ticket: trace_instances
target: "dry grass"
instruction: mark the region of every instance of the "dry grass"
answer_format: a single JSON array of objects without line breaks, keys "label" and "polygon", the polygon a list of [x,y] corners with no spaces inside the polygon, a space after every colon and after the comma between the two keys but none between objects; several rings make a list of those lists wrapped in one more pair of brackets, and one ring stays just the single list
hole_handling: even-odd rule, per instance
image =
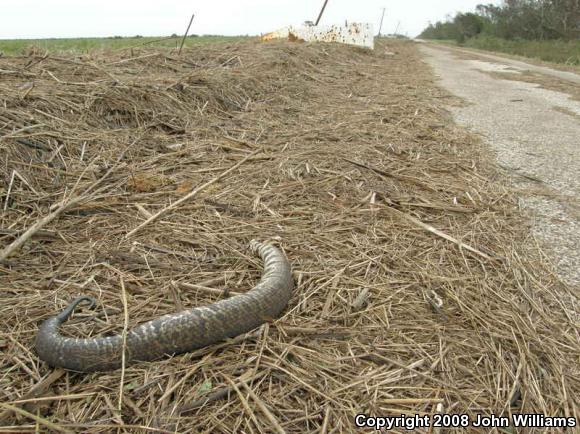
[{"label": "dry grass", "polygon": [[[382,44],[372,53],[344,46],[246,43],[189,48],[180,59],[173,52],[145,50],[74,57],[45,57],[39,54],[0,60],[0,142],[3,182],[0,245],[4,249],[28,228],[61,207],[61,211],[0,265],[0,386],[2,432],[30,432],[47,429],[92,432],[353,432],[355,415],[431,414],[441,404],[443,412],[504,415],[515,412],[578,416],[580,347],[574,295],[557,281],[531,236],[505,180],[497,173],[480,142],[450,124],[440,106],[444,97],[412,44],[389,42],[390,57]],[[96,312],[82,310],[62,329],[72,336],[120,333],[124,326],[123,295],[127,298],[129,326],[186,307],[209,303],[222,296],[204,288],[244,291],[259,277],[260,263],[246,252],[250,238],[277,239],[292,263],[297,283],[296,293],[283,317],[230,342],[159,361],[132,365],[122,372],[79,374],[49,368],[34,354],[33,341],[39,322],[61,310],[75,296],[86,293],[100,300]],[[241,166],[128,238],[127,234],[150,217],[253,153]]]}]

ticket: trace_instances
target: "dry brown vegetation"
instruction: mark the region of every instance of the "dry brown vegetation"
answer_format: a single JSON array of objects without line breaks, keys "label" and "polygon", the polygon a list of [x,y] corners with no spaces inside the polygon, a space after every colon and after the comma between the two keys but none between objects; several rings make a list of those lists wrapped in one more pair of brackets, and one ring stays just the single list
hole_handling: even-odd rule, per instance
[{"label": "dry brown vegetation", "polygon": [[[27,56],[0,59],[1,253],[7,256],[0,265],[0,431],[183,432],[353,432],[356,413],[379,415],[455,413],[506,415],[515,412],[578,417],[580,346],[574,296],[554,277],[517,208],[517,201],[480,142],[451,124],[441,106],[447,96],[433,84],[432,76],[411,43],[381,43],[374,52],[339,45],[243,42],[195,47],[181,54],[149,49],[62,57],[31,53]],[[134,364],[119,372],[81,374],[50,368],[35,356],[33,342],[39,323],[58,312],[78,294],[89,294],[100,301],[96,311],[79,309],[62,331],[77,337],[121,332],[124,326],[122,286],[128,301],[129,326],[171,312],[215,301],[224,287],[236,292],[251,287],[260,274],[260,262],[247,253],[250,238],[277,240],[292,263],[298,288],[284,316],[232,341],[155,362]],[[192,198],[127,236],[149,217],[247,157],[242,165]],[[49,216],[53,218],[24,240],[22,232]],[[23,245],[7,255],[10,243],[20,239]]]}]

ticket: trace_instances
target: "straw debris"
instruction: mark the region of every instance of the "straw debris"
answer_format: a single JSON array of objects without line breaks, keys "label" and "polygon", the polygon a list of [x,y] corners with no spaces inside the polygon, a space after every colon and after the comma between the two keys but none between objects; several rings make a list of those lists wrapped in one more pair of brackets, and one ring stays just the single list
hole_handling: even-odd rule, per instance
[{"label": "straw debris", "polygon": [[[160,432],[353,432],[356,413],[380,415],[455,413],[506,415],[513,412],[579,417],[576,397],[580,395],[577,296],[557,280],[517,207],[517,200],[481,142],[450,123],[440,103],[449,96],[434,85],[432,74],[410,42],[380,42],[374,52],[333,44],[260,43],[255,41],[184,48],[182,54],[148,47],[83,55],[48,55],[37,53],[0,59],[0,90],[1,226],[0,235],[0,345],[1,423],[3,431]],[[63,328],[63,333],[79,337],[111,334],[166,313],[209,303],[251,287],[260,274],[260,263],[246,249],[252,238],[277,240],[292,263],[298,288],[283,316],[252,332],[220,344],[164,360],[127,366],[124,370],[87,375],[51,369],[34,355],[33,342],[39,323],[59,311],[80,293],[99,300],[96,311],[79,310]]]}]

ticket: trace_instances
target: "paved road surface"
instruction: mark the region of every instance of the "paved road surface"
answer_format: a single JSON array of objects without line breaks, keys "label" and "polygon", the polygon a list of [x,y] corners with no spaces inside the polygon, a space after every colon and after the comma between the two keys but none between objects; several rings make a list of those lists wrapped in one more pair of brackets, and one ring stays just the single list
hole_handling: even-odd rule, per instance
[{"label": "paved road surface", "polygon": [[580,76],[491,55],[481,55],[471,51],[466,59],[465,51],[422,43],[421,49],[445,89],[469,102],[462,107],[450,107],[457,122],[482,135],[496,153],[498,162],[512,173],[521,189],[539,192],[539,194],[522,194],[521,202],[534,218],[534,232],[539,239],[543,240],[561,278],[569,284],[580,287],[580,102],[571,99],[569,95],[540,88],[538,84],[502,79],[488,72],[500,72],[518,74],[527,70],[574,83],[580,83]]}]

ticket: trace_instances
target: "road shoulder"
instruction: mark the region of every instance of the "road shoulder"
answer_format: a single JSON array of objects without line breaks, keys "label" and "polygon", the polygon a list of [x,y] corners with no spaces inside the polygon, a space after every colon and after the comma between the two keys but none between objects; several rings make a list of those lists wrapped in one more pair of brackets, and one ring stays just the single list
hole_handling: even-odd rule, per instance
[{"label": "road shoulder", "polygon": [[[565,81],[560,75],[561,71],[550,70],[551,75],[546,75],[543,67],[541,72],[546,83],[551,83],[551,88],[541,88],[539,84],[518,79],[526,71],[538,71],[537,66],[511,60],[501,61],[494,55],[492,61],[485,60],[488,56],[473,55],[466,56],[462,50],[443,48],[429,44],[420,46],[426,60],[440,78],[440,83],[445,89],[466,102],[450,108],[455,120],[461,125],[483,136],[485,141],[496,155],[497,161],[511,176],[513,184],[519,193],[521,207],[526,210],[534,221],[534,233],[546,246],[561,278],[569,284],[576,286],[580,284],[580,232],[579,207],[580,183],[577,175],[580,171],[580,160],[578,149],[580,103],[573,98],[579,93],[576,83]],[[561,88],[553,91],[555,79]]]}]

